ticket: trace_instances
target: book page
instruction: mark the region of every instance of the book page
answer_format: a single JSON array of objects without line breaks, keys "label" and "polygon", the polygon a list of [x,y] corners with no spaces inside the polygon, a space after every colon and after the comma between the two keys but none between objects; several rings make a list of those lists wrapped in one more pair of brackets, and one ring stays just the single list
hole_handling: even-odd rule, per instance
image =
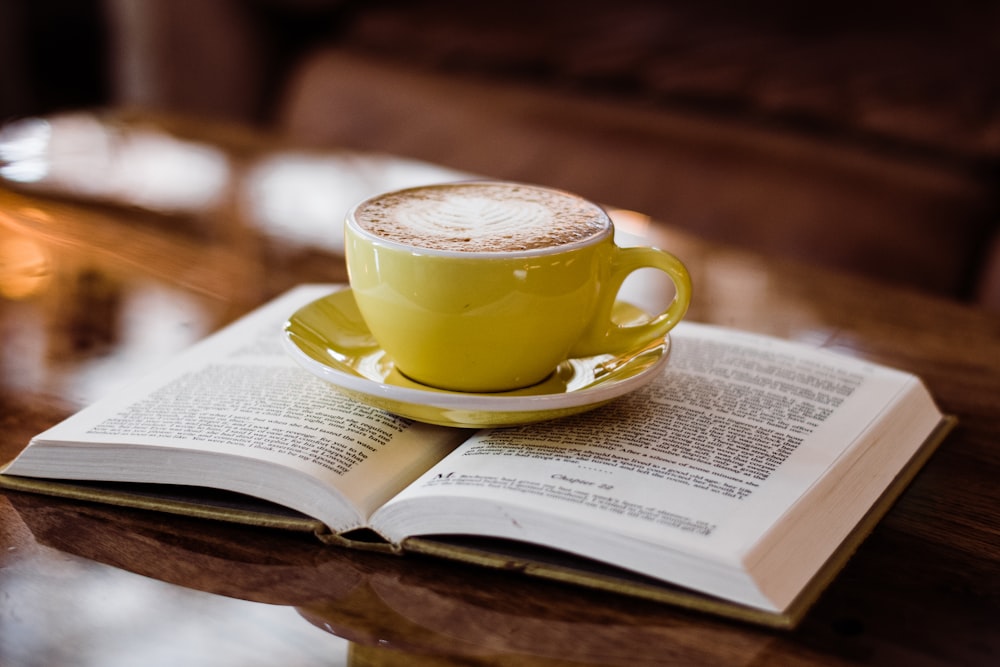
[{"label": "book page", "polygon": [[[365,516],[451,450],[462,432],[414,423],[348,399],[294,363],[280,345],[282,323],[297,308],[332,291],[331,286],[303,287],[267,305],[192,348],[169,366],[132,387],[86,409],[35,438],[39,443],[72,442],[83,444],[78,454],[60,459],[77,463],[78,469],[31,470],[37,444],[24,453],[7,472],[54,477],[220,486],[234,460],[247,459],[274,464],[274,476],[289,468],[336,489],[358,510],[349,527],[358,527]],[[199,469],[154,465],[165,448],[179,452],[217,455],[226,459],[210,465],[203,462]],[[257,475],[233,490],[274,500],[272,475]],[[88,452],[101,453],[103,457],[88,459]],[[175,462],[190,460],[174,455]]]},{"label": "book page", "polygon": [[472,497],[502,502],[578,522],[596,533],[604,531],[667,543],[688,553],[737,560],[839,458],[910,380],[908,376],[862,362],[774,339],[683,322],[672,334],[673,350],[667,371],[646,388],[595,411],[550,423],[479,433],[395,500]]}]

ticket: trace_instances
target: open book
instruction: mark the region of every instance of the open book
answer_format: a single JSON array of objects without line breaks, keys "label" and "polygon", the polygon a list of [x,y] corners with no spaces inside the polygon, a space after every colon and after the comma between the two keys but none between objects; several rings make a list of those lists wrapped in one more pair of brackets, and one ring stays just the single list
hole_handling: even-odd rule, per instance
[{"label": "open book", "polygon": [[296,288],[197,344],[167,366],[44,431],[2,472],[0,486],[270,526],[310,530],[331,543],[438,555],[663,600],[772,625],[793,625],[942,439],[953,421],[940,413],[923,384],[912,375],[799,344],[693,323],[682,323],[672,333],[672,355],[666,371],[647,386],[608,405],[580,415],[526,426],[476,432],[412,422],[352,401],[296,365],[281,348],[280,332],[285,319],[301,306],[338,288],[330,284]]}]

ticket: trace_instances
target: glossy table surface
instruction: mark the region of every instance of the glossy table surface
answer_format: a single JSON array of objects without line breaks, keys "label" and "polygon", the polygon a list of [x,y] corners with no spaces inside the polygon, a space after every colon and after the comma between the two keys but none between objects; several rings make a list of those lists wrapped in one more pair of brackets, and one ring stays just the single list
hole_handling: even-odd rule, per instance
[{"label": "glossy table surface", "polygon": [[[943,408],[961,423],[795,631],[766,630],[641,601],[451,564],[335,549],[285,534],[7,492],[0,496],[0,666],[18,665],[489,665],[789,664],[1000,665],[1000,317],[925,296],[705,243],[634,212],[614,211],[621,228],[647,236],[680,256],[692,271],[696,292],[689,318],[823,344],[835,350],[921,374]],[[187,120],[79,113],[9,126],[0,133],[0,460],[10,459],[35,434],[255,306],[300,282],[344,281],[337,223],[347,205],[379,190],[458,176],[435,166],[380,156],[314,151],[232,128]],[[660,296],[639,282],[635,294],[651,303]]]}]

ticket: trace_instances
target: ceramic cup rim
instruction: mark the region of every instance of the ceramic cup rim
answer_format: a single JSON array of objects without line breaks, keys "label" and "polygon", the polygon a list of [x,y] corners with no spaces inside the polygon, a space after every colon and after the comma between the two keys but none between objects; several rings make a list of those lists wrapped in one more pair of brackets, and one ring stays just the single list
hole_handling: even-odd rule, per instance
[{"label": "ceramic cup rim", "polygon": [[[604,207],[569,191],[553,187],[510,181],[482,179],[473,179],[415,186],[384,192],[367,198],[350,207],[346,217],[346,225],[355,233],[374,245],[418,255],[422,255],[460,259],[489,258],[493,259],[534,257],[560,254],[595,245],[609,238],[613,238],[614,228],[613,220]],[[362,207],[373,201],[389,195],[399,195],[413,191],[460,186],[463,185],[500,185],[536,189],[564,195],[593,205],[601,214],[604,223],[601,229],[586,237],[566,243],[521,250],[478,250],[472,251],[430,248],[389,239],[374,233],[360,226],[356,218],[356,212]]]}]

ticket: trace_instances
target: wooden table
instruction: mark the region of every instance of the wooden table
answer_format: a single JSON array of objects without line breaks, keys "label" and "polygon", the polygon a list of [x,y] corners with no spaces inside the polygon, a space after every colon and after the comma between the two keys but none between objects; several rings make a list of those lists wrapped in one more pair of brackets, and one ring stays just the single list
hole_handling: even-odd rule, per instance
[{"label": "wooden table", "polygon": [[[1000,318],[952,303],[705,243],[629,212],[617,211],[622,226],[648,234],[687,261],[697,292],[689,318],[825,344],[828,348],[913,371],[923,376],[944,409],[959,416],[959,426],[795,632],[770,631],[636,600],[450,564],[338,550],[284,534],[14,493],[0,494],[0,665],[311,665],[824,664],[949,665],[1000,664]],[[37,158],[38,141],[0,165],[7,182],[0,187],[0,418],[0,461],[10,458],[36,433],[256,305],[297,283],[344,280],[337,235],[336,205],[384,188],[447,175],[440,169],[386,158],[295,149],[271,138],[185,121],[151,123],[127,114],[108,120],[81,114],[48,126],[50,160]],[[21,127],[25,137],[39,137],[39,125]]]}]

